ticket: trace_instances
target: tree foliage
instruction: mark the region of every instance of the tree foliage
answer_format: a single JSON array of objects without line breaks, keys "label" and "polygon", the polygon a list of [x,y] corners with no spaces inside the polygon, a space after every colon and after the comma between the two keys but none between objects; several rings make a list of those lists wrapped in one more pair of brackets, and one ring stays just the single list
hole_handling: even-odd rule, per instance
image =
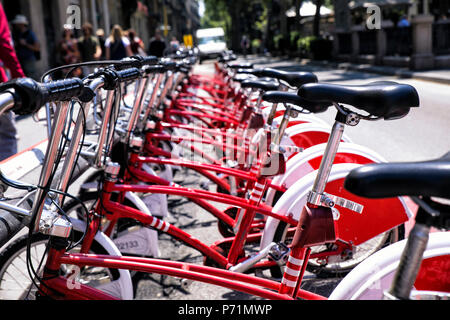
[{"label": "tree foliage", "polygon": [[[292,7],[298,10],[304,0],[204,0],[205,12],[202,21],[202,27],[220,27],[224,28],[230,48],[238,51],[240,47],[240,41],[244,33],[252,39],[260,39],[264,41],[266,46],[270,46],[276,36],[280,37],[280,33],[284,35],[281,37],[288,41],[291,36],[286,27],[286,16],[285,11]],[[333,7],[333,0],[310,0],[317,4],[321,4],[329,7]],[[320,26],[320,15],[316,15],[314,24],[315,34],[318,33]],[[297,17],[291,31],[299,30],[300,22],[300,17]]]},{"label": "tree foliage", "polygon": [[204,14],[202,18],[201,23],[202,28],[221,27],[227,30],[230,25],[231,18],[225,0],[204,0],[205,10]]}]

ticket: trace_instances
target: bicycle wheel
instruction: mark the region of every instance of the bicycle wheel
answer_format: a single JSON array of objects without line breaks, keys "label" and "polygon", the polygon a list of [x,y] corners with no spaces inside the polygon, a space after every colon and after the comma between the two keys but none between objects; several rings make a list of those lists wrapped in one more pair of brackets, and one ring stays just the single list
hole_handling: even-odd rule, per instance
[{"label": "bicycle wheel", "polygon": [[[23,235],[10,244],[0,255],[0,300],[34,300],[38,290],[34,284],[27,271],[27,253],[28,235]],[[95,267],[84,267],[80,269],[78,267],[67,265],[63,265],[60,271],[62,275],[70,275],[69,279],[97,288],[119,298],[121,298],[119,288],[114,283],[120,276],[118,270]],[[30,257],[37,274],[41,276],[45,262],[44,255],[45,257],[48,240],[48,236],[41,234],[34,234],[31,239],[30,251],[31,255]],[[107,254],[107,251],[95,240],[89,253],[98,254]],[[78,239],[82,236],[80,232],[74,230],[74,239]],[[78,248],[74,248],[71,252],[77,252]],[[39,283],[35,277],[34,282]],[[73,275],[75,271],[76,277]]]},{"label": "bicycle wheel", "polygon": [[[396,271],[407,240],[402,240],[383,249],[374,254],[351,271],[339,284],[332,293],[329,298],[333,300],[382,300],[384,293],[389,290]],[[411,295],[411,299],[424,300],[435,300],[450,299],[450,234],[447,232],[437,232],[430,234],[429,240],[423,258],[419,272]]]},{"label": "bicycle wheel", "polygon": [[[136,255],[144,257],[155,257],[159,256],[158,246],[157,231],[144,227],[140,222],[133,219],[125,218],[120,218],[115,225],[111,238],[122,254],[131,255]],[[76,217],[81,220],[84,220],[84,210],[79,201],[71,200],[66,203],[63,207],[64,212],[69,216]],[[98,201],[98,192],[86,192],[81,195],[79,199],[89,210]],[[123,204],[129,207],[139,210],[132,202],[125,198]],[[109,225],[109,221],[105,218],[103,218],[101,229],[106,230]],[[133,277],[137,272],[131,272]]]}]

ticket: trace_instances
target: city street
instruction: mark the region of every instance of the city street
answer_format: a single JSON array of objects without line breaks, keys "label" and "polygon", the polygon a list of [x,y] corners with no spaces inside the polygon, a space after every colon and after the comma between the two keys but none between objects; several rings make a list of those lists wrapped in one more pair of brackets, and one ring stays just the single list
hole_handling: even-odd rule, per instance
[{"label": "city street", "polygon": [[[446,138],[449,131],[450,117],[447,110],[450,93],[448,85],[409,79],[400,79],[372,74],[332,69],[306,63],[301,64],[290,61],[255,57],[248,59],[258,67],[273,67],[285,70],[312,71],[317,75],[320,81],[332,83],[351,84],[364,84],[369,82],[391,80],[411,84],[418,90],[421,101],[421,107],[411,111],[406,118],[394,121],[361,122],[357,127],[348,128],[346,134],[356,143],[371,148],[390,161],[417,161],[434,159],[450,151],[450,139]],[[192,283],[186,287],[182,286],[179,280],[157,275],[146,275],[138,278],[136,299],[201,300],[211,300],[256,299],[253,297],[226,289],[200,283]],[[197,206],[179,197],[169,196],[170,216],[166,219],[204,242],[210,244],[219,239],[215,218]],[[196,251],[184,246],[165,235],[160,235],[159,244],[163,258],[202,264],[202,258]],[[17,121],[20,149],[24,150],[46,138],[46,128],[41,124],[37,124],[30,118],[22,118]],[[307,273],[303,288],[328,296],[341,279],[317,279],[314,275]],[[182,171],[177,174],[175,182],[189,187],[198,188],[202,180],[198,175],[190,171]],[[318,116],[331,124],[334,118],[335,110],[331,110]],[[213,65],[209,61],[197,67],[200,72],[211,72]]]}]

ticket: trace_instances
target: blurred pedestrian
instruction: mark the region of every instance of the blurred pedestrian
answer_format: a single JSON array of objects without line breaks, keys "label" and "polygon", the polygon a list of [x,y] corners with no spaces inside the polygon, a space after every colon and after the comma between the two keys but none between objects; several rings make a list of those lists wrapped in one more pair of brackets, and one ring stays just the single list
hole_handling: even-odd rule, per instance
[{"label": "blurred pedestrian", "polygon": [[124,33],[122,29],[119,25],[114,25],[111,31],[110,35],[107,39],[105,43],[106,57],[107,60],[120,60],[126,57],[132,56],[133,54],[131,50],[130,42],[128,38],[124,36]]},{"label": "blurred pedestrian", "polygon": [[[71,28],[65,28],[62,34],[62,38],[58,44],[57,48],[58,52],[57,51],[58,60],[60,65],[66,65],[78,63],[81,61],[81,57],[80,52],[78,48],[78,43]],[[81,77],[82,73],[81,67],[71,72],[70,77]]]},{"label": "blurred pedestrian", "polygon": [[26,76],[39,81],[39,77],[36,64],[40,57],[40,44],[35,34],[29,27],[29,22],[27,18],[23,15],[17,15],[11,23],[13,26],[13,38],[15,46],[16,53],[23,70]]},{"label": "blurred pedestrian", "polygon": [[400,18],[400,19],[397,25],[399,27],[410,27],[410,22],[408,20],[406,15],[402,15]]},{"label": "blurred pedestrian", "polygon": [[[100,59],[102,52],[99,41],[94,34],[92,25],[89,23],[85,23],[82,27],[83,36],[78,39],[78,46],[80,53],[81,58],[81,62],[90,62],[95,61]],[[83,69],[83,73],[86,77],[90,73],[93,68],[86,66],[81,69]]]},{"label": "blurred pedestrian", "polygon": [[137,55],[144,56],[146,55],[145,50],[145,46],[143,40],[139,37],[134,29],[130,29],[127,31],[127,35],[130,42],[131,52],[132,50],[133,55]]},{"label": "blurred pedestrian", "polygon": [[241,46],[242,52],[244,56],[246,59],[248,48],[249,50],[250,44],[248,37],[245,35],[244,34],[241,40]]},{"label": "blurred pedestrian", "polygon": [[106,42],[104,29],[101,29],[101,28],[96,31],[97,40],[98,39],[101,50],[101,55],[99,59],[101,60],[105,60],[106,59],[106,55],[105,42]]},{"label": "blurred pedestrian", "polygon": [[170,52],[172,53],[176,53],[180,48],[180,43],[177,39],[176,37],[172,37],[172,39],[170,43]]},{"label": "blurred pedestrian", "polygon": [[[2,4],[0,2],[0,59],[3,67],[8,69],[10,74],[11,78],[20,78],[25,76],[12,44],[12,38],[8,23]],[[15,125],[15,117],[13,112],[9,112],[0,116],[0,162],[16,154],[17,152],[17,131]],[[9,80],[4,69],[0,67],[0,82],[5,82]]]},{"label": "blurred pedestrian", "polygon": [[161,35],[161,33],[158,29],[155,33],[155,35],[150,41],[148,52],[149,55],[159,57],[159,58],[164,56],[166,48],[166,44],[164,40]]}]

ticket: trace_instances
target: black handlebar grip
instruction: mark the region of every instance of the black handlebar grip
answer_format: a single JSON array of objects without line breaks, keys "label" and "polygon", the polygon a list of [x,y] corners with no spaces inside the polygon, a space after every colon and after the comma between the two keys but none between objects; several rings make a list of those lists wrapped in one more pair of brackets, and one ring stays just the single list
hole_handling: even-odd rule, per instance
[{"label": "black handlebar grip", "polygon": [[119,78],[119,82],[125,82],[135,80],[141,77],[142,75],[139,69],[135,68],[129,68],[129,69],[118,71],[117,74]]},{"label": "black handlebar grip", "polygon": [[114,69],[118,71],[127,69],[132,68],[140,68],[142,65],[142,59],[141,57],[133,56],[134,57],[130,57],[124,58],[117,63],[113,64]]},{"label": "black handlebar grip", "polygon": [[148,66],[144,68],[143,67],[143,72],[147,73],[145,74],[160,73],[165,73],[167,70],[163,67],[165,66],[157,65],[151,65],[153,66]]},{"label": "black handlebar grip", "polygon": [[177,63],[172,61],[165,61],[160,63],[165,67],[167,71],[174,71],[177,67]]},{"label": "black handlebar grip", "polygon": [[83,93],[84,89],[84,84],[82,80],[78,78],[71,78],[73,79],[61,80],[48,83],[40,83],[41,90],[43,94],[43,103],[61,101],[69,101],[76,97],[78,97]]},{"label": "black handlebar grip", "polygon": [[14,89],[14,97],[15,103],[12,111],[19,115],[29,115],[39,110],[45,103],[55,101],[67,101],[80,95],[84,92],[84,85],[81,79],[76,78],[46,83],[40,83],[28,78],[19,78],[0,85],[0,91],[7,89]]},{"label": "black handlebar grip", "polygon": [[154,56],[146,56],[148,57],[143,57],[142,64],[144,66],[148,66],[157,64],[159,61],[158,57]]}]

